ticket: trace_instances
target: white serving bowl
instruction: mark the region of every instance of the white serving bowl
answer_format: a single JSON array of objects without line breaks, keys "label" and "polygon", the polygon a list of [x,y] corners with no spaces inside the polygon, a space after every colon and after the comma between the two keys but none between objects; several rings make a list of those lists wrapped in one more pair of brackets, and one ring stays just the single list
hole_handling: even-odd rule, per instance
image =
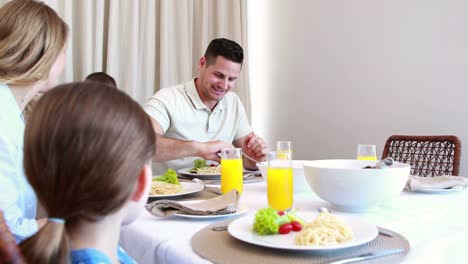
[{"label": "white serving bowl", "polygon": [[[294,193],[298,193],[306,191],[310,191],[310,189],[304,174],[304,170],[303,166],[304,160],[293,160],[293,175]],[[260,162],[256,164],[260,171],[263,179],[266,183],[267,181],[267,163],[265,162]]]},{"label": "white serving bowl", "polygon": [[361,169],[368,165],[374,166],[376,161],[346,160],[315,160],[304,162],[304,168],[305,176],[312,190],[322,199],[332,204],[335,209],[341,211],[360,212],[365,211],[385,202],[393,199],[399,196],[405,185],[409,176],[411,166],[403,163],[396,162],[390,167],[382,169]]}]

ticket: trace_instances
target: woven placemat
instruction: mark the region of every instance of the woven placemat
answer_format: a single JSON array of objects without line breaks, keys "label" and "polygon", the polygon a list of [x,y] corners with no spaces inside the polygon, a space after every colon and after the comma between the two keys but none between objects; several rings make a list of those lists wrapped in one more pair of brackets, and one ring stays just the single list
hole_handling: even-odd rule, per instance
[{"label": "woven placemat", "polygon": [[231,237],[227,231],[212,231],[213,227],[226,225],[233,220],[223,221],[208,226],[198,232],[192,237],[191,244],[194,251],[203,258],[215,263],[266,263],[273,264],[296,263],[323,264],[349,257],[357,256],[361,254],[375,251],[380,249],[401,248],[406,250],[402,253],[359,262],[361,263],[376,264],[389,264],[400,263],[406,256],[410,249],[410,245],[407,239],[399,234],[383,228],[379,227],[380,230],[384,230],[392,235],[392,237],[385,236],[380,234],[373,240],[365,244],[351,248],[337,250],[319,251],[321,252],[282,250],[268,248],[246,243]]}]

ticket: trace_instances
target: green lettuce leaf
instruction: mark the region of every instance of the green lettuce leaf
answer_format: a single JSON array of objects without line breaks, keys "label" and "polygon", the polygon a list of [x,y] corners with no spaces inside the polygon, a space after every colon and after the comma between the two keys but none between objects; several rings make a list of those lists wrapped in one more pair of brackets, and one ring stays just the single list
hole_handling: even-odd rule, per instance
[{"label": "green lettuce leaf", "polygon": [[162,176],[154,178],[154,179],[152,180],[165,182],[173,184],[180,185],[177,175],[177,174],[174,170],[170,169],[168,169]]},{"label": "green lettuce leaf", "polygon": [[289,223],[290,221],[287,215],[279,216],[276,210],[272,208],[263,208],[256,213],[253,227],[254,231],[261,235],[266,235],[277,234],[280,226],[285,223]]}]

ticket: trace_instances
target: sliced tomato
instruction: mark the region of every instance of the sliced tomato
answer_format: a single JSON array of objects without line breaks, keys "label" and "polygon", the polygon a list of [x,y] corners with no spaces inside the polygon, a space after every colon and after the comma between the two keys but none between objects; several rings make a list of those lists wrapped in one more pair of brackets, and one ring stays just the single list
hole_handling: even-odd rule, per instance
[{"label": "sliced tomato", "polygon": [[297,221],[293,221],[291,222],[292,228],[292,230],[297,232],[301,230],[302,230],[302,225]]},{"label": "sliced tomato", "polygon": [[282,225],[279,228],[278,232],[281,234],[286,234],[290,233],[293,228],[291,224],[290,223],[286,223]]}]

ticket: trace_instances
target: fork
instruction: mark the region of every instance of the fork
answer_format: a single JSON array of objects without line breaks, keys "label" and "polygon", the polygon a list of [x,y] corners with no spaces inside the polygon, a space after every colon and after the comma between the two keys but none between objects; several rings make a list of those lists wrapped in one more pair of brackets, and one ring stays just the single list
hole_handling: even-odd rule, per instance
[{"label": "fork", "polygon": [[386,256],[388,256],[403,253],[405,250],[401,248],[393,248],[391,249],[384,249],[372,252],[362,254],[355,257],[348,258],[333,262],[329,263],[332,264],[341,264],[350,263],[378,258]]},{"label": "fork", "polygon": [[[243,152],[242,151],[242,155],[246,158],[256,163],[260,162],[255,159],[251,157]],[[218,153],[218,157],[221,157],[221,153]]]},{"label": "fork", "polygon": [[196,183],[202,184],[204,188],[204,189],[208,191],[216,194],[221,195],[222,193],[220,189],[215,187],[206,186],[205,182],[197,178],[193,178],[192,181]]}]

